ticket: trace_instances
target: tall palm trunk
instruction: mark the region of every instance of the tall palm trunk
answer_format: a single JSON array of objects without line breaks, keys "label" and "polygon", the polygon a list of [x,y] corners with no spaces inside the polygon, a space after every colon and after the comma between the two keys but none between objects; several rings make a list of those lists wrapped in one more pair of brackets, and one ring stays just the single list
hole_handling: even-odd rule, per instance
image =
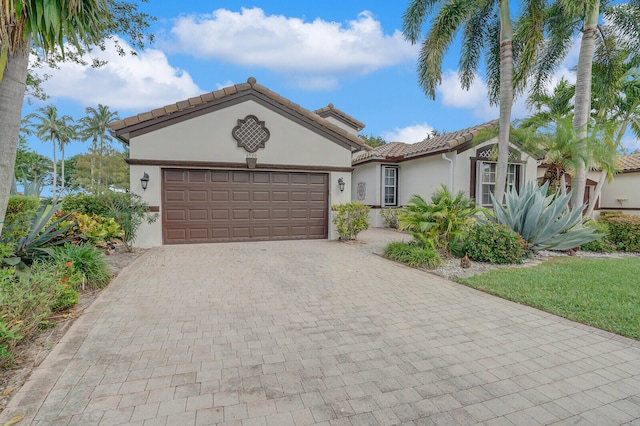
[{"label": "tall palm trunk", "polygon": [[64,143],[62,143],[60,147],[61,151],[61,191],[60,193],[61,197],[64,197],[65,189],[65,158],[64,147]]},{"label": "tall palm trunk", "polygon": [[508,164],[511,113],[513,101],[513,77],[514,71],[512,47],[513,30],[509,12],[509,5],[508,0],[500,0],[499,4],[500,12],[500,105],[499,128],[498,151],[498,160],[496,174],[496,184],[494,196],[501,204],[504,198],[506,183]]},{"label": "tall palm trunk", "polygon": [[15,105],[22,105],[25,93],[30,43],[26,42],[25,48],[8,55],[4,76],[0,82],[0,232],[2,230],[10,193],[19,137],[21,114],[21,108],[15,108]]},{"label": "tall palm trunk", "polygon": [[57,171],[56,146],[55,139],[52,135],[51,143],[52,141],[53,149],[53,200],[55,201],[57,198]]},{"label": "tall palm trunk", "polygon": [[[588,11],[585,20],[577,68],[574,115],[574,128],[577,132],[578,140],[578,148],[581,158],[588,158],[587,152],[588,121],[590,116],[591,104],[592,66],[595,47],[595,39],[599,15],[599,0],[593,0],[592,9]],[[581,159],[576,170],[575,176],[572,182],[572,206],[576,208],[583,205],[584,200],[587,170],[588,165]]]}]

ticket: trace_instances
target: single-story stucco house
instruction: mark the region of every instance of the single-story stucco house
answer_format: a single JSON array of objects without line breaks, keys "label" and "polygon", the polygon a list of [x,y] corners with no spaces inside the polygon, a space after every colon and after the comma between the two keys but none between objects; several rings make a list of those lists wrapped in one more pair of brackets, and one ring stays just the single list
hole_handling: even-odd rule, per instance
[{"label": "single-story stucco house", "polygon": [[157,222],[140,226],[135,244],[144,247],[172,244],[288,239],[338,238],[330,219],[330,205],[351,202],[352,153],[370,149],[356,134],[364,125],[331,105],[313,112],[306,109],[258,84],[254,78],[249,78],[247,82],[228,87],[115,122],[110,126],[116,137],[129,145],[131,191],[140,195],[159,216]]},{"label": "single-story stucco house", "polygon": [[[454,132],[437,136],[412,144],[392,142],[369,151],[354,152],[352,190],[354,199],[372,207],[372,226],[384,226],[379,213],[381,208],[398,207],[408,204],[411,196],[417,194],[428,200],[435,191],[444,184],[453,192],[463,191],[481,205],[489,207],[491,203],[490,193],[495,189],[497,145],[497,137],[476,145],[474,138],[479,131],[494,127],[497,122],[493,121]],[[520,187],[524,182],[537,179],[537,168],[540,159],[511,143],[510,148],[508,175],[508,186]]]},{"label": "single-story stucco house", "polygon": [[[605,182],[601,192],[601,196],[596,207],[598,211],[621,211],[627,214],[640,214],[640,153],[621,156],[618,160],[618,166],[619,170],[611,182]],[[599,178],[598,173],[590,171],[589,178],[595,181]]]}]

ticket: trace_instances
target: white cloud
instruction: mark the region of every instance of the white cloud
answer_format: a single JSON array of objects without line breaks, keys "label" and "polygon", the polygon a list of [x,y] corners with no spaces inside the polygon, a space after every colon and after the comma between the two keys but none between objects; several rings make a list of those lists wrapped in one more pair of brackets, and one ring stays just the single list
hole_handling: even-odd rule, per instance
[{"label": "white cloud", "polygon": [[626,152],[634,152],[638,150],[640,150],[640,139],[637,139],[630,134],[626,134],[623,138],[622,137],[621,144],[623,148]]},{"label": "white cloud", "polygon": [[[84,58],[90,64],[93,57],[109,62],[98,69],[70,62],[60,64],[60,69],[45,68],[41,71],[52,76],[43,86],[48,95],[55,98],[64,98],[76,101],[84,105],[95,105],[99,103],[108,105],[113,109],[134,109],[141,110],[159,107],[198,95],[203,92],[194,82],[187,72],[170,65],[166,56],[161,50],[147,49],[135,56],[119,56],[115,49],[110,46],[104,51],[97,50],[90,56]],[[129,47],[123,40],[118,41],[128,51]]]},{"label": "white cloud", "polygon": [[175,39],[166,47],[170,50],[190,54],[196,57],[219,60],[243,66],[256,66],[280,72],[303,72],[310,75],[300,82],[312,81],[313,88],[336,87],[336,74],[349,75],[363,75],[381,68],[407,62],[414,62],[417,57],[418,48],[405,41],[400,31],[396,30],[392,35],[384,34],[381,24],[367,11],[360,13],[356,19],[344,23],[328,22],[318,18],[310,23],[302,19],[280,15],[266,15],[261,8],[242,8],[239,13],[221,8],[208,15],[187,15],[177,18],[171,32]]},{"label": "white cloud", "polygon": [[228,80],[222,83],[216,83],[216,90],[224,89],[224,88],[232,86],[235,84],[237,84],[230,80]]},{"label": "white cloud", "polygon": [[383,132],[381,137],[390,143],[395,141],[409,143],[415,143],[423,140],[435,129],[426,123],[421,123],[412,125],[402,128],[396,128],[392,131]]},{"label": "white cloud", "polygon": [[[441,99],[443,106],[450,108],[461,109],[466,109],[475,117],[481,120],[492,120],[499,118],[499,107],[489,105],[487,86],[485,81],[481,78],[477,76],[468,91],[462,88],[459,79],[458,72],[453,70],[448,70],[443,73],[442,84],[438,87],[437,91]],[[530,113],[526,105],[526,100],[524,96],[516,99],[512,107],[512,120],[527,117]]]}]

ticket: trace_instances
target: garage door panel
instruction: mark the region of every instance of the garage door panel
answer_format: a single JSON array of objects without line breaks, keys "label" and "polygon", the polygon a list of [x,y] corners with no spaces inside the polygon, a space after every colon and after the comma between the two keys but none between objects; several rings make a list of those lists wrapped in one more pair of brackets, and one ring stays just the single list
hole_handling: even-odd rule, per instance
[{"label": "garage door panel", "polygon": [[210,180],[213,183],[225,183],[229,182],[229,173],[224,171],[211,171],[209,172]]},{"label": "garage door panel", "polygon": [[253,196],[252,201],[257,202],[268,202],[269,200],[269,191],[253,191],[252,194]]},{"label": "garage door panel", "polygon": [[185,177],[186,171],[178,170],[165,170],[164,179],[165,182],[179,182],[181,183],[185,181]]},{"label": "garage door panel", "polygon": [[313,185],[326,186],[328,177],[326,176],[328,175],[318,174],[309,174],[308,177],[308,184]]},{"label": "garage door panel", "polygon": [[249,183],[250,181],[250,176],[248,172],[232,172],[232,182],[235,183]]},{"label": "garage door panel", "polygon": [[168,221],[185,221],[187,216],[187,210],[167,210],[165,214],[165,219]]},{"label": "garage door panel", "polygon": [[184,202],[187,200],[186,191],[184,190],[169,190],[165,191],[165,201],[172,202]]},{"label": "garage door panel", "polygon": [[277,202],[280,203],[285,202],[289,202],[289,192],[287,191],[273,191],[271,194],[271,198],[273,202]]},{"label": "garage door panel", "polygon": [[250,210],[246,209],[233,209],[232,212],[232,219],[235,220],[249,220],[250,218]]},{"label": "garage door panel", "polygon": [[229,201],[229,194],[228,190],[211,190],[210,193],[211,201],[216,202],[225,202]]},{"label": "garage door panel", "polygon": [[203,190],[197,191],[193,190],[189,190],[188,193],[188,201],[191,202],[207,202],[208,200],[208,196],[209,194],[207,190]]},{"label": "garage door panel", "polygon": [[252,212],[252,219],[255,220],[266,220],[270,219],[270,210],[268,209],[253,209]]},{"label": "garage door panel", "polygon": [[229,220],[230,215],[228,209],[214,209],[216,210],[211,210],[211,219],[214,220]]},{"label": "garage door panel", "polygon": [[187,172],[187,181],[190,183],[205,183],[209,181],[209,174],[207,170],[191,170]]},{"label": "garage door panel", "polygon": [[285,172],[196,170],[176,170],[168,169],[163,171],[163,239],[166,244],[287,239],[327,238],[328,229],[328,174]]}]

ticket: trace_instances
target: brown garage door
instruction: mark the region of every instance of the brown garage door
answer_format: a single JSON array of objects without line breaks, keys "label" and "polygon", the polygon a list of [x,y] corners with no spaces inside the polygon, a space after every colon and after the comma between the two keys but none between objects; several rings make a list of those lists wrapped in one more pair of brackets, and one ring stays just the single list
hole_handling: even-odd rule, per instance
[{"label": "brown garage door", "polygon": [[163,174],[163,189],[162,212],[163,240],[165,244],[175,244],[236,241],[327,238],[328,226],[328,175],[316,173],[198,170],[164,169]]}]

